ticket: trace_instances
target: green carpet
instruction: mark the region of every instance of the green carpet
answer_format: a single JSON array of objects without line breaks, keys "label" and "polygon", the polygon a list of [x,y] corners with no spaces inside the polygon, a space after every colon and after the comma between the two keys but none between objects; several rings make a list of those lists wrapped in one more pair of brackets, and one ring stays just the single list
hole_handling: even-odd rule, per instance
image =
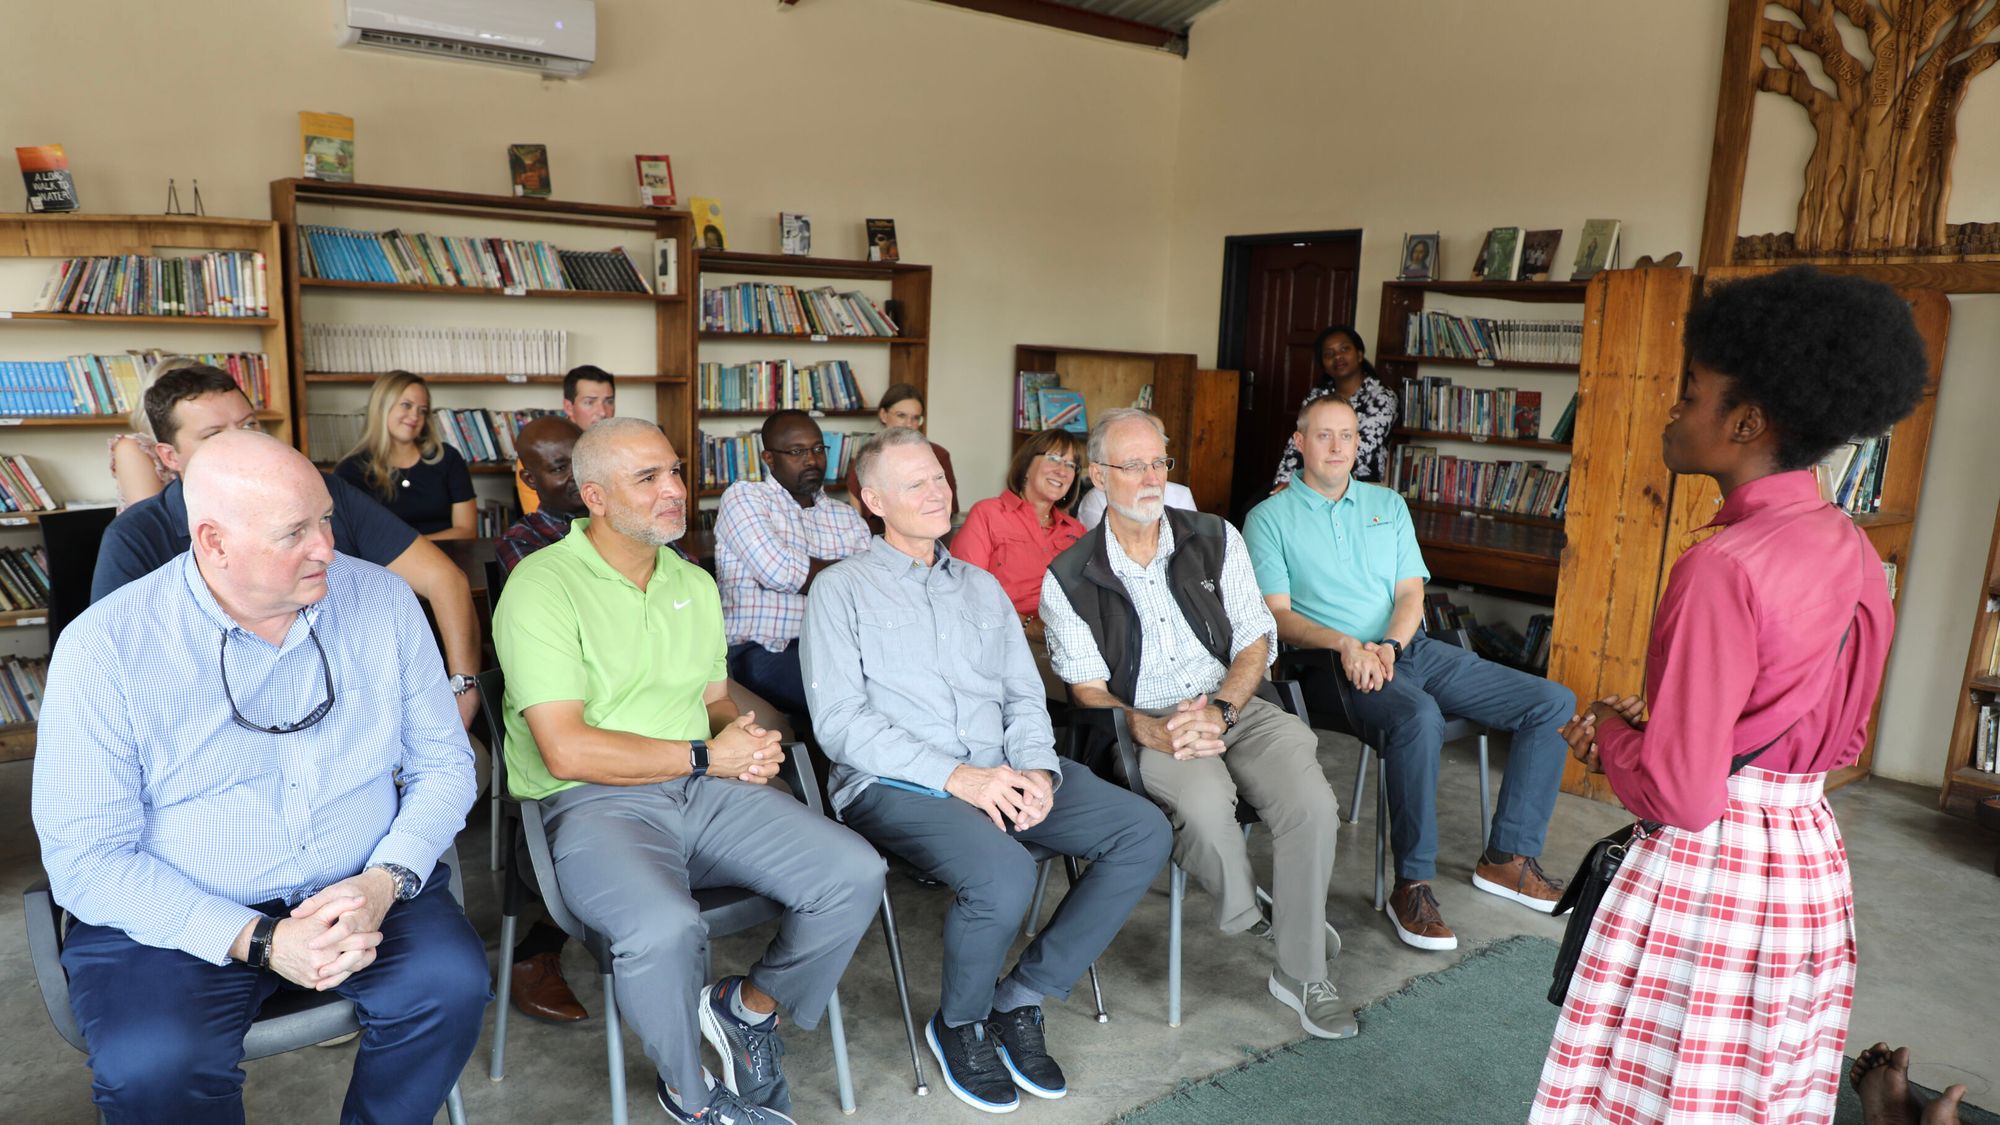
[{"label": "green carpet", "polygon": [[[1205,1079],[1188,1081],[1174,1093],[1118,1119],[1123,1125],[1213,1125],[1217,1122],[1316,1122],[1331,1125],[1512,1123],[1526,1120],[1558,1011],[1545,1000],[1556,952],[1556,943],[1539,937],[1518,937],[1482,947],[1451,968],[1413,980],[1406,988],[1360,1011],[1360,1036],[1343,1042],[1307,1038]],[[1862,1125],[1861,1107],[1844,1079],[1835,1125]],[[2000,1125],[2000,1117],[1969,1107],[1962,1112],[1963,1125]]]}]

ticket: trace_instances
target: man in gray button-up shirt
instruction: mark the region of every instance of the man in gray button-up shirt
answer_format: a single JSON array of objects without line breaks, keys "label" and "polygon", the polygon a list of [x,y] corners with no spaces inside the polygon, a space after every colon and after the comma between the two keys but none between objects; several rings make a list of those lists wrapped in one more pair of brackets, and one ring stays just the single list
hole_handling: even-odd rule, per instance
[{"label": "man in gray button-up shirt", "polygon": [[[930,446],[916,430],[891,429],[867,444],[856,459],[863,500],[886,526],[867,551],[825,570],[811,587],[801,641],[802,668],[815,731],[833,765],[832,800],[850,827],[952,887],[957,897],[945,923],[943,1000],[925,1032],[954,1095],[985,1111],[1006,1111],[1019,1103],[1015,1087],[1045,1099],[1064,1096],[1067,1082],[1043,1044],[1040,1004],[1046,995],[1066,1000],[1071,985],[1103,951],[1167,860],[1172,830],[1153,804],[1074,765],[1065,773],[1055,751],[1042,683],[1011,604],[996,578],[951,556],[936,540],[950,529],[950,489]],[[1038,867],[1026,844],[1092,861],[1059,912],[997,985],[1009,946],[1029,904]]]}]

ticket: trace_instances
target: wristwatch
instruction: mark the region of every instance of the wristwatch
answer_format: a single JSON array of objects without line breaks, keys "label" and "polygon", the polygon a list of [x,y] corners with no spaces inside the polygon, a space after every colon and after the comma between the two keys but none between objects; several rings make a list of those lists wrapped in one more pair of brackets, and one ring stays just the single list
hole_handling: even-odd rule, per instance
[{"label": "wristwatch", "polygon": [[398,902],[408,901],[418,894],[420,887],[420,879],[414,872],[397,864],[384,862],[371,865],[369,869],[382,869],[391,876],[394,886],[394,899]]},{"label": "wristwatch", "polygon": [[1403,654],[1404,648],[1402,643],[1391,637],[1384,637],[1380,643],[1393,649],[1399,657]]},{"label": "wristwatch", "polygon": [[1221,714],[1223,720],[1225,732],[1233,728],[1238,720],[1238,707],[1227,700],[1218,698],[1214,701]]},{"label": "wristwatch", "polygon": [[704,740],[690,740],[691,765],[690,770],[690,776],[697,777],[705,776],[709,769],[709,756],[707,744]]},{"label": "wristwatch", "polygon": [[245,963],[254,969],[263,969],[269,966],[273,950],[272,946],[274,934],[279,919],[272,916],[263,916],[256,922],[249,939],[248,954]]},{"label": "wristwatch", "polygon": [[477,680],[475,676],[464,674],[454,674],[449,679],[449,684],[455,696],[462,695],[477,687]]}]

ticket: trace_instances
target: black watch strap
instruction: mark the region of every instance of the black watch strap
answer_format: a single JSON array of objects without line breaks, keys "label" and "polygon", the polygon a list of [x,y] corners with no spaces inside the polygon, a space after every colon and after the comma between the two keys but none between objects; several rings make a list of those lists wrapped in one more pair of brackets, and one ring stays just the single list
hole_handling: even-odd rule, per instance
[{"label": "black watch strap", "polygon": [[1239,710],[1237,706],[1228,700],[1216,699],[1215,702],[1223,719],[1225,732],[1233,728],[1238,720]]},{"label": "black watch strap", "polygon": [[1390,647],[1400,656],[1404,652],[1404,648],[1403,644],[1392,637],[1384,637],[1381,643]]},{"label": "black watch strap", "polygon": [[263,916],[255,925],[250,935],[248,953],[246,964],[255,969],[265,969],[271,963],[273,938],[279,919],[272,916]]},{"label": "black watch strap", "polygon": [[691,763],[690,768],[690,776],[697,777],[706,776],[709,769],[709,755],[707,745],[705,741],[697,739],[690,742]]}]

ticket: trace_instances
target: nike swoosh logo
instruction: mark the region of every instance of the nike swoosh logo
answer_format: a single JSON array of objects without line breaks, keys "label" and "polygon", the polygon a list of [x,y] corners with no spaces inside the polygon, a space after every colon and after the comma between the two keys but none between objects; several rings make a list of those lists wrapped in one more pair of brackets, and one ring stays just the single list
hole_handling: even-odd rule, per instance
[{"label": "nike swoosh logo", "polygon": [[674,608],[677,610],[683,609],[691,604],[691,599],[674,602]]}]

